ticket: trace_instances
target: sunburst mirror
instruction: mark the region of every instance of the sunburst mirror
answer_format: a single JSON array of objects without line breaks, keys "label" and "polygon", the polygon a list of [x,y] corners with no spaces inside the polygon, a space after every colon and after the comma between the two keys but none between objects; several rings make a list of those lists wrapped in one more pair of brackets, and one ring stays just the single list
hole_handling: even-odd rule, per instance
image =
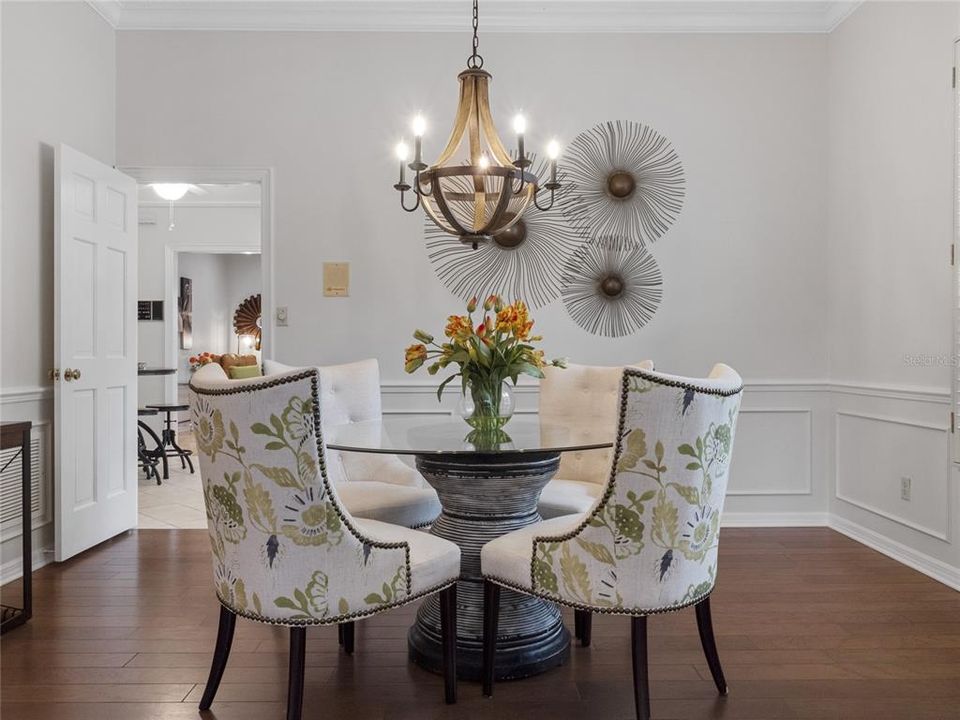
[{"label": "sunburst mirror", "polygon": [[247,298],[240,303],[234,314],[233,322],[235,333],[239,336],[248,336],[253,338],[255,349],[259,351],[261,347],[261,294],[256,294]]}]

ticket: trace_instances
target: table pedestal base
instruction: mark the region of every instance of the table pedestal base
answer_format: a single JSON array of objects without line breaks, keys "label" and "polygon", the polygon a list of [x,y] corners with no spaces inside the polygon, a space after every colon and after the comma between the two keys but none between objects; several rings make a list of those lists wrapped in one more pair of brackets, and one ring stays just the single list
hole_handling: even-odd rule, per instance
[{"label": "table pedestal base", "polygon": [[[481,673],[483,629],[483,588],[480,570],[480,550],[485,543],[509,532],[540,521],[537,504],[541,490],[555,473],[559,464],[559,453],[519,453],[482,456],[417,456],[417,466],[429,484],[437,490],[443,509],[430,532],[455,543],[462,549],[461,578],[458,584],[457,662],[459,678],[479,681]],[[504,589],[501,594],[495,674],[498,679],[514,679],[534,675],[564,663],[568,657],[570,640],[555,604]],[[409,656],[418,665],[434,672],[442,671],[439,600],[434,596],[424,601],[408,636]]]}]

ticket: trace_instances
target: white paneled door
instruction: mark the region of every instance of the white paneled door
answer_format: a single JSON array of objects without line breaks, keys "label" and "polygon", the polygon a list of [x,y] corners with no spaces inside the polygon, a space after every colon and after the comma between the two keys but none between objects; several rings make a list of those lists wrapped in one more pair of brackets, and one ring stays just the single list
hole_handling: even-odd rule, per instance
[{"label": "white paneled door", "polygon": [[137,399],[136,317],[138,236],[136,188],[135,180],[65,145],[58,146],[56,158],[55,305],[55,512],[56,560],[64,560],[137,524],[137,486],[136,443]]}]

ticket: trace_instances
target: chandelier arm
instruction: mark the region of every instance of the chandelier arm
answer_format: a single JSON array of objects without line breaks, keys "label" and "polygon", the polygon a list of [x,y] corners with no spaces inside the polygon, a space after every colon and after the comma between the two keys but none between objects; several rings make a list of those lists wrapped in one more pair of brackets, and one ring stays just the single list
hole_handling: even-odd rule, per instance
[{"label": "chandelier arm", "polygon": [[419,193],[415,192],[416,197],[416,201],[412,207],[407,207],[404,200],[405,195],[405,191],[400,191],[400,203],[403,210],[409,213],[415,212],[420,206],[420,197]]},{"label": "chandelier arm", "polygon": [[433,184],[431,183],[430,192],[425,192],[422,188],[420,171],[417,171],[415,178],[414,185],[414,190],[419,196],[426,197],[431,197],[433,194]]},{"label": "chandelier arm", "polygon": [[537,191],[538,192],[534,193],[533,200],[534,206],[539,210],[544,212],[550,210],[554,206],[555,193],[555,189],[550,189],[550,202],[548,206],[543,207],[538,203],[537,198],[539,194],[539,187]]}]

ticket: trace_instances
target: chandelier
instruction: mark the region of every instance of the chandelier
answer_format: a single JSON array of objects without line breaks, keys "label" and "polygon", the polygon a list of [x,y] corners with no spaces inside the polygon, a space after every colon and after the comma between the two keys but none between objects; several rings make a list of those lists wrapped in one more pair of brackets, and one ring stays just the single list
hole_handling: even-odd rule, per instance
[{"label": "chandelier", "polygon": [[[561,186],[557,179],[557,159],[560,149],[555,139],[548,144],[549,180],[542,187],[549,192],[549,202],[541,207],[538,198],[541,189],[539,178],[528,169],[532,161],[526,156],[524,147],[525,119],[522,115],[515,116],[513,125],[517,138],[517,159],[513,159],[504,146],[493,123],[489,101],[489,83],[492,76],[483,69],[483,59],[478,52],[478,1],[474,0],[472,53],[467,59],[467,69],[459,74],[460,92],[453,128],[444,150],[433,164],[428,166],[422,159],[422,138],[427,124],[421,115],[413,119],[412,128],[415,139],[414,159],[408,165],[409,147],[402,141],[397,145],[396,153],[400,163],[399,181],[393,186],[400,194],[401,207],[408,212],[414,212],[422,205],[426,213],[440,229],[476,249],[480,243],[505,238],[504,247],[516,243],[510,232],[531,204],[544,211],[553,207],[555,191]],[[405,194],[412,189],[416,197],[411,207],[406,204]],[[406,168],[414,172],[413,186],[406,182]]]}]

